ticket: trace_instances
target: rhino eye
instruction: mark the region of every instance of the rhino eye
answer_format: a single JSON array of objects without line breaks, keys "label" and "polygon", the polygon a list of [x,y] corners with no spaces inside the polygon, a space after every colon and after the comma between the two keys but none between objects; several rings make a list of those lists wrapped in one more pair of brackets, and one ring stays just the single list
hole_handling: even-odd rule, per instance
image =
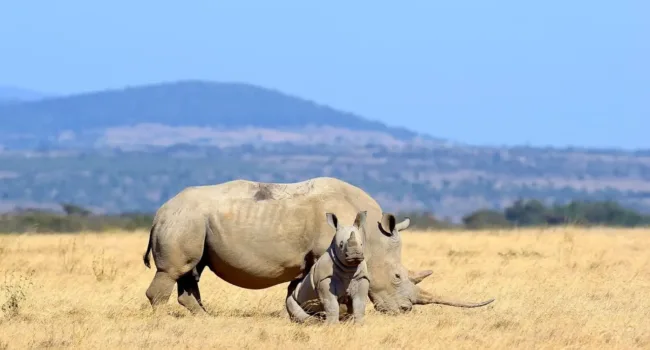
[{"label": "rhino eye", "polygon": [[395,276],[396,279],[401,279],[401,275],[398,273],[396,273]]}]

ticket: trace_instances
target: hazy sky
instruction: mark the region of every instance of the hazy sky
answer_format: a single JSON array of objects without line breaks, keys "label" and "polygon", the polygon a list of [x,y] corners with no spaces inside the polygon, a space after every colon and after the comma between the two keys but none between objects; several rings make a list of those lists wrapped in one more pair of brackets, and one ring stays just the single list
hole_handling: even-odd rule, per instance
[{"label": "hazy sky", "polygon": [[31,88],[54,93],[65,93],[191,78],[252,83],[276,89],[394,125],[400,125],[440,137],[477,144],[572,145],[633,148],[650,146],[650,1],[459,1],[359,1],[141,1],[23,1],[0,2],[0,84]]}]

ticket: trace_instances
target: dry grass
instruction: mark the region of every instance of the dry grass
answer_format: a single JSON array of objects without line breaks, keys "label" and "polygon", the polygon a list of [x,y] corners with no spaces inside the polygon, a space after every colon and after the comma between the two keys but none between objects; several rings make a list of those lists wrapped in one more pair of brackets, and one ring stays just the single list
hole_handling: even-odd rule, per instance
[{"label": "dry grass", "polygon": [[269,348],[338,348],[348,344],[355,348],[650,348],[650,230],[568,229],[462,233],[404,233],[404,263],[410,268],[431,268],[435,273],[420,285],[441,294],[467,300],[497,298],[494,303],[484,308],[466,309],[432,305],[415,307],[411,314],[397,317],[383,316],[368,307],[366,325],[362,327],[344,324],[332,327],[293,325],[288,320],[282,305],[286,284],[262,291],[244,290],[222,282],[208,270],[201,281],[204,303],[214,316],[207,319],[193,318],[172,297],[161,317],[153,317],[144,293],[154,273],[143,266],[141,259],[148,233],[0,236],[0,349],[39,348]]}]

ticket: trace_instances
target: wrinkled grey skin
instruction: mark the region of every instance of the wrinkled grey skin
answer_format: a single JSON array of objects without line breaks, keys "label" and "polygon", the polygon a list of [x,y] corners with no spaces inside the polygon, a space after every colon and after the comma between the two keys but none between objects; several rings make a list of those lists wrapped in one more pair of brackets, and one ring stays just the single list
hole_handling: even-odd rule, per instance
[{"label": "wrinkled grey skin", "polygon": [[369,297],[377,311],[393,314],[409,311],[413,305],[434,303],[464,307],[474,307],[486,305],[494,300],[474,304],[441,300],[415,285],[431,274],[430,270],[412,272],[402,265],[401,252],[402,244],[400,231],[407,229],[410,223],[409,218],[399,223],[391,213],[383,213],[378,203],[360,188],[334,178],[321,177],[295,183],[279,184],[237,180],[216,185],[188,187],[164,203],[158,210],[154,218],[146,251],[143,257],[145,265],[149,267],[149,252],[153,257],[157,270],[146,294],[154,309],[168,299],[176,282],[178,290],[178,302],[195,314],[205,314],[197,284],[202,272],[206,266],[222,279],[234,285],[249,289],[262,289],[290,281],[287,296],[310,269],[315,260],[325,253],[333,235],[323,213],[337,213],[339,221],[351,222],[360,210],[367,210],[366,226],[363,239],[365,260],[370,278]]},{"label": "wrinkled grey skin", "polygon": [[293,292],[286,299],[286,306],[290,319],[298,323],[303,323],[313,315],[324,312],[326,324],[335,324],[339,322],[339,311],[340,303],[344,303],[347,307],[348,312],[352,312],[355,324],[363,324],[365,311],[366,301],[368,297],[369,284],[363,251],[363,229],[367,213],[363,211],[357,214],[354,223],[350,226],[339,225],[339,221],[334,213],[326,213],[328,223],[335,229],[335,235],[326,253],[320,257],[312,267],[305,278],[299,282]]}]

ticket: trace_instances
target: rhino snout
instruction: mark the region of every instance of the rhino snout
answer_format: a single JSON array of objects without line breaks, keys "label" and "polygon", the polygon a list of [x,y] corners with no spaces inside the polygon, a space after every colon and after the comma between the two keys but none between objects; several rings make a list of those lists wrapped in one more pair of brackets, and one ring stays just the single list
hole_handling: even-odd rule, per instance
[{"label": "rhino snout", "polygon": [[351,249],[351,250],[346,251],[345,258],[348,263],[358,264],[362,262],[364,260],[364,256],[363,252],[357,250]]}]

